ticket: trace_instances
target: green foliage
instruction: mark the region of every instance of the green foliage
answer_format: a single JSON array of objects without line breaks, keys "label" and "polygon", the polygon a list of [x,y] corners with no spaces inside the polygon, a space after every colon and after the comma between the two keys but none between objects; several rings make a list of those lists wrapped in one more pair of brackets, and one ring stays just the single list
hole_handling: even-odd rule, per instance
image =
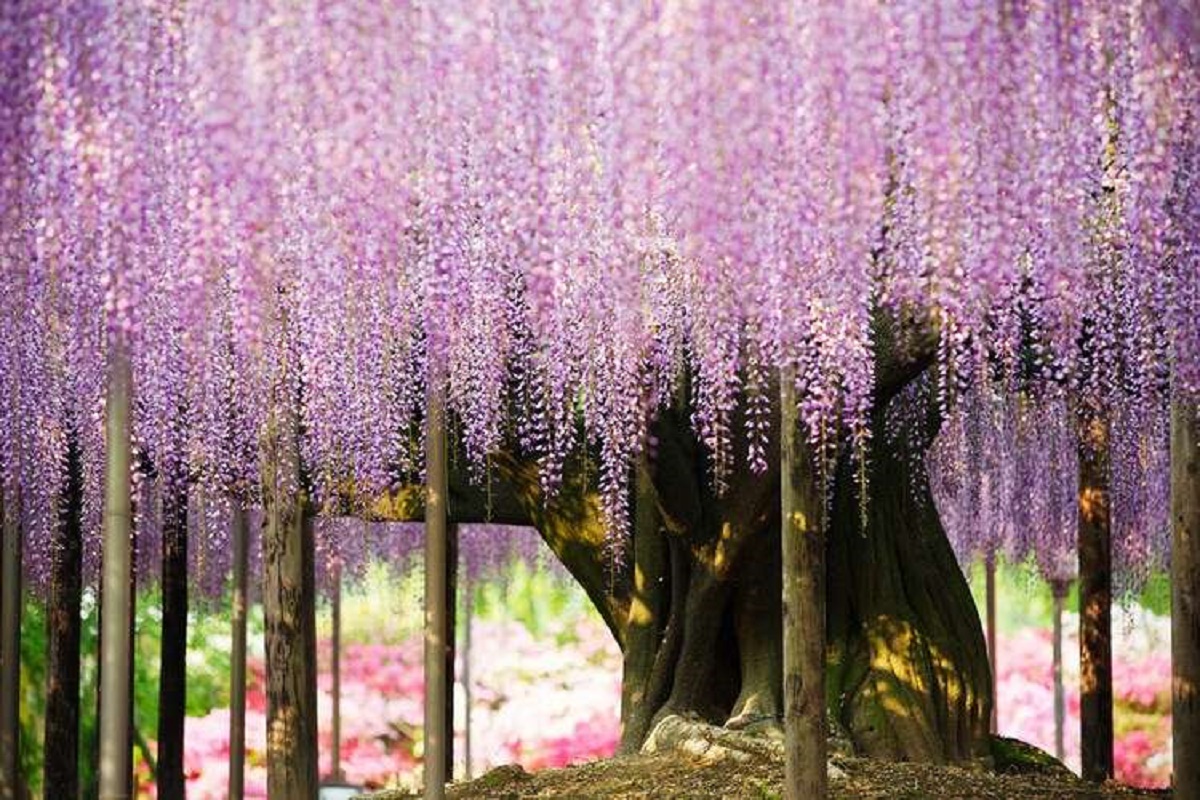
[{"label": "green foliage", "polygon": [[1156,572],[1150,576],[1138,599],[1141,604],[1148,610],[1159,616],[1169,616],[1171,604],[1171,587],[1169,574],[1165,572]]},{"label": "green foliage", "polygon": [[45,709],[45,679],[47,631],[47,622],[44,610],[39,604],[27,601],[23,608],[20,662],[20,722],[21,730],[20,753],[20,769],[27,778],[30,789],[36,793],[41,787],[40,775],[41,771],[43,726],[42,721]]},{"label": "green foliage", "polygon": [[519,622],[529,629],[534,636],[554,634],[561,645],[574,640],[575,635],[571,627],[559,628],[555,623],[562,620],[578,619],[596,613],[587,597],[575,587],[564,584],[562,579],[545,570],[531,568],[523,562],[517,561],[510,566],[504,577],[479,584],[475,592],[475,613],[479,618],[491,620],[506,619]]},{"label": "green foliage", "polygon": [[[574,628],[561,626],[564,620],[577,620],[596,613],[585,594],[548,571],[531,567],[520,560],[513,562],[503,576],[476,583],[472,588],[473,612],[476,618],[492,621],[509,620],[520,622],[536,636],[553,636],[562,644],[575,640]],[[342,641],[347,644],[362,643],[398,645],[420,634],[422,622],[423,574],[419,561],[399,576],[384,565],[372,565],[361,580],[344,585],[342,600]],[[331,626],[327,603],[318,617],[318,636],[329,637]],[[458,615],[461,620],[465,612],[464,587],[460,584]]]},{"label": "green foliage", "polygon": [[[366,572],[362,579],[342,586],[342,640],[344,644],[367,643],[396,646],[421,633],[422,618],[423,574],[417,566],[398,576],[384,564],[374,564]],[[318,637],[323,638],[330,636],[331,624],[327,605],[317,617]]]},{"label": "green foliage", "polygon": [[[1000,558],[996,566],[997,625],[1000,630],[1013,631],[1028,627],[1050,628],[1052,622],[1052,595],[1048,583],[1040,577],[1035,565],[1030,562],[1012,563]],[[1115,602],[1136,603],[1161,616],[1170,616],[1170,588],[1169,575],[1160,572],[1152,574],[1141,592],[1129,597],[1114,597]],[[982,562],[976,562],[967,573],[975,603],[982,617],[986,608],[985,585],[985,571]],[[1072,582],[1064,602],[1064,608],[1069,611],[1078,611],[1078,595],[1076,583]]]},{"label": "green foliage", "polygon": [[[229,703],[229,679],[231,640],[229,602],[221,602],[194,607],[189,617],[187,671],[187,715],[202,716]],[[48,634],[45,604],[30,598],[26,603],[22,623],[21,769],[34,795],[41,791]],[[147,741],[156,739],[161,638],[161,596],[156,588],[139,593],[135,604],[134,723],[140,735]],[[97,704],[97,659],[99,611],[94,593],[86,590],[81,603],[80,774],[81,787],[95,787],[95,761],[98,751],[96,720]],[[250,648],[259,647],[264,627],[261,606],[253,606],[248,621]]]},{"label": "green foliage", "polygon": [[[231,669],[232,637],[231,602],[195,610],[189,616],[187,667],[187,689],[186,712],[188,716],[205,716],[214,708],[228,707],[230,700],[229,674]],[[251,655],[261,655],[261,644],[265,626],[261,604],[249,607],[247,623],[248,641],[247,646]]]}]

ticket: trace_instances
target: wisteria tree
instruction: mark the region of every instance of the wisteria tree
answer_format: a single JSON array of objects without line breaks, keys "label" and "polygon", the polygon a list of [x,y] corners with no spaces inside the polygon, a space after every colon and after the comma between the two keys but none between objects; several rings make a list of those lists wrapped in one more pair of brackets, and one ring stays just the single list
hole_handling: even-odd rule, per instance
[{"label": "wisteria tree", "polygon": [[[1113,515],[1136,519],[1129,444],[1173,403],[1177,560],[1194,528],[1194,410],[1200,388],[1196,208],[1198,27],[1181,2],[723,2],[593,3],[585,0],[208,4],[82,1],[4,6],[3,263],[0,435],[5,520],[70,572],[74,541],[103,542],[102,796],[128,793],[126,677],[136,477],[154,482],[175,664],[186,610],[187,507],[200,494],[228,511],[240,555],[250,506],[261,504],[263,597],[267,619],[269,791],[280,796],[312,796],[315,774],[315,517],[372,516],[385,497],[392,517],[427,520],[431,555],[444,555],[446,521],[533,524],[596,605],[625,654],[623,749],[644,747],[664,717],[690,714],[733,729],[785,728],[789,797],[824,795],[827,741],[865,755],[943,762],[987,757],[991,686],[980,623],[930,492],[923,450],[974,388],[994,386],[1066,409],[1085,460],[1081,530],[1103,556]],[[928,385],[931,401],[916,410],[897,407],[914,381]],[[1013,449],[981,454],[1014,476]],[[443,679],[435,646],[428,657],[432,697]],[[1181,665],[1200,664],[1182,636]]]}]

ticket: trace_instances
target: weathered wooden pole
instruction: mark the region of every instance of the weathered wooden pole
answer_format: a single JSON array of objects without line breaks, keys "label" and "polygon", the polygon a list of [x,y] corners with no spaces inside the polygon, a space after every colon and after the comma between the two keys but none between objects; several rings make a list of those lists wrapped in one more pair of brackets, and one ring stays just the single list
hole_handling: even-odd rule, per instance
[{"label": "weathered wooden pole", "polygon": [[243,800],[244,790],[246,689],[247,657],[248,563],[248,525],[244,505],[234,500],[231,524],[232,554],[232,641],[231,664],[230,756],[228,794],[230,800]]},{"label": "weathered wooden pole", "polygon": [[[128,714],[129,723],[126,731],[125,762],[121,770],[127,777],[127,793],[130,798],[136,797],[136,777],[134,773],[134,749],[136,738],[134,710],[135,688],[135,674],[134,663],[137,639],[137,620],[136,615],[137,599],[139,548],[140,544],[137,526],[132,526],[130,540],[130,563],[128,621],[129,619],[128,656],[129,666],[127,684]],[[136,498],[131,506],[131,517],[137,513]]]},{"label": "weathered wooden pole", "polygon": [[188,614],[188,576],[187,481],[181,465],[167,468],[164,484],[161,534],[161,573],[162,617],[158,720],[157,725],[157,795],[160,800],[185,800],[184,747],[184,731],[186,711],[187,632]]},{"label": "weathered wooden pole", "polygon": [[1080,452],[1079,523],[1080,681],[1081,762],[1083,779],[1101,782],[1113,777],[1114,768],[1111,615],[1111,539],[1107,444],[1107,425],[1100,419],[1094,419],[1086,426]]},{"label": "weathered wooden pole", "polygon": [[11,501],[6,505],[0,498],[0,523],[2,523],[3,541],[0,545],[0,639],[0,797],[4,800],[17,800],[20,796],[19,748],[20,732],[19,708],[20,686],[20,635],[22,588],[21,564],[22,548],[19,507]]},{"label": "weathered wooden pole", "polygon": [[1065,757],[1064,733],[1065,721],[1065,695],[1063,679],[1063,637],[1062,618],[1068,583],[1064,581],[1056,580],[1051,582],[1053,605],[1053,657],[1052,664],[1054,696],[1055,744],[1055,757],[1062,761]]},{"label": "weathered wooden pole", "polygon": [[341,679],[340,671],[341,627],[341,568],[340,561],[336,561],[333,565],[331,608],[331,767],[330,778],[337,782],[342,779],[341,760]]},{"label": "weathered wooden pole", "polygon": [[474,595],[474,586],[467,580],[464,587],[464,630],[462,650],[462,671],[461,678],[464,700],[463,736],[464,778],[469,781],[473,776],[472,753],[472,704],[473,696],[471,680],[471,653]]},{"label": "weathered wooden pole", "polygon": [[132,573],[132,525],[130,412],[131,408],[132,378],[128,353],[123,343],[116,341],[109,352],[105,412],[105,439],[106,455],[102,571],[101,641],[100,645],[99,800],[125,800],[130,794],[130,776],[126,770],[130,762],[129,741],[131,723],[130,686],[131,671]]},{"label": "weathered wooden pole", "polygon": [[448,726],[446,715],[449,684],[446,663],[448,643],[447,579],[448,543],[447,507],[448,473],[443,399],[437,391],[430,391],[426,438],[425,571],[425,628],[424,639],[425,661],[424,736],[424,797],[428,800],[443,800],[447,778],[446,764],[448,747],[445,734]]},{"label": "weathered wooden pole", "polygon": [[269,797],[305,800],[316,797],[319,785],[316,693],[315,588],[313,531],[301,478],[299,447],[299,421],[291,381],[285,379],[277,390],[264,438],[262,463],[264,520],[263,551],[263,595],[265,626],[267,698],[267,785]]},{"label": "weathered wooden pole", "polygon": [[43,785],[45,797],[79,797],[79,743],[82,587],[82,536],[83,476],[77,437],[72,430],[68,435],[65,477],[51,560],[50,596],[48,606],[48,668],[43,753]]},{"label": "weathered wooden pole", "polygon": [[1172,692],[1173,782],[1174,798],[1200,798],[1200,405],[1176,399],[1172,407],[1171,434],[1172,616]]},{"label": "weathered wooden pole", "polygon": [[991,676],[992,700],[991,716],[989,721],[990,731],[994,734],[998,732],[998,678],[996,600],[996,557],[994,553],[987,553],[984,560],[985,570],[985,598],[986,634],[989,668]]},{"label": "weathered wooden pole", "polygon": [[781,370],[781,510],[783,662],[783,691],[785,734],[785,772],[784,795],[787,800],[809,800],[825,798],[828,794],[825,688],[825,549],[823,523],[823,498],[812,451],[804,432],[799,429],[793,370]]},{"label": "weathered wooden pole", "polygon": [[448,524],[447,531],[446,592],[446,643],[445,666],[447,687],[445,705],[445,729],[443,735],[446,750],[445,757],[446,781],[454,781],[455,737],[455,706],[454,687],[456,679],[457,630],[458,527],[454,524]]},{"label": "weathered wooden pole", "polygon": [[128,353],[123,344],[117,341],[109,353],[105,411],[105,437],[106,455],[102,569],[101,641],[100,645],[99,800],[125,800],[130,794],[130,776],[126,770],[130,762],[129,741],[131,722],[130,680],[132,672],[131,654],[132,590],[132,525],[130,412],[131,408],[132,378]]},{"label": "weathered wooden pole", "polygon": [[[86,744],[88,751],[86,755],[88,771],[87,782],[83,787],[83,796],[87,798],[99,797],[100,767],[100,735],[99,726],[95,725]],[[95,718],[98,722],[103,704],[103,661],[100,655],[103,651],[103,629],[98,624],[96,647],[95,676],[94,683],[96,687],[94,702]],[[96,618],[102,621],[104,609],[104,594],[101,586],[96,597]]]}]

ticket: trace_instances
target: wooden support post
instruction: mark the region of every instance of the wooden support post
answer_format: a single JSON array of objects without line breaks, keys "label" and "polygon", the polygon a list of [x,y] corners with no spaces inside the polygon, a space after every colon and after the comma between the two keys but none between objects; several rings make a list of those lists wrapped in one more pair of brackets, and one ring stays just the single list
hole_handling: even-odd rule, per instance
[{"label": "wooden support post", "polygon": [[312,524],[301,482],[298,420],[290,383],[285,381],[274,404],[264,440],[262,464],[264,516],[263,555],[263,598],[265,623],[267,700],[267,787],[269,797],[308,800],[317,796],[319,786],[317,720],[314,544]]},{"label": "wooden support post", "polygon": [[333,567],[333,582],[331,602],[331,766],[330,778],[337,783],[342,780],[341,759],[341,678],[340,670],[341,632],[341,567],[340,560],[335,560]]},{"label": "wooden support post", "polygon": [[[100,732],[98,723],[103,705],[103,675],[104,667],[101,655],[104,649],[102,625],[97,624],[99,629],[97,634],[94,684],[96,688],[94,703],[95,718],[98,724],[93,727],[87,744],[89,773],[87,783],[83,788],[83,796],[87,798],[99,797],[100,767]],[[104,613],[104,594],[102,585],[97,594],[96,619],[102,621]]]},{"label": "wooden support post", "polygon": [[1079,524],[1080,679],[1080,708],[1082,776],[1087,780],[1101,782],[1112,777],[1114,769],[1111,616],[1111,539],[1107,444],[1107,425],[1094,419],[1085,430],[1086,441],[1080,450]]},{"label": "wooden support post", "polygon": [[799,424],[793,372],[789,369],[781,370],[781,466],[783,681],[785,736],[785,774],[784,795],[787,800],[820,800],[828,794],[825,686],[825,550],[823,518],[824,502],[813,453]]},{"label": "wooden support post", "polygon": [[1053,605],[1053,654],[1052,665],[1054,697],[1055,743],[1055,757],[1061,761],[1065,759],[1064,731],[1065,723],[1065,695],[1063,679],[1063,638],[1062,617],[1068,584],[1064,581],[1052,581],[1051,586]]},{"label": "wooden support post", "polygon": [[445,797],[447,743],[445,739],[448,681],[446,662],[448,625],[447,602],[447,577],[448,545],[447,512],[448,472],[443,398],[434,390],[430,395],[427,425],[426,450],[425,561],[425,623],[424,640],[425,662],[424,735],[424,797],[428,800],[441,800]]},{"label": "wooden support post", "polygon": [[[128,638],[128,659],[129,667],[127,683],[128,725],[126,731],[125,762],[121,770],[127,777],[127,791],[130,798],[136,797],[136,790],[134,770],[134,747],[137,736],[134,714],[135,684],[135,661],[137,630],[136,619],[138,577],[139,539],[137,526],[131,528],[130,547],[131,566],[129,581],[129,593],[128,616],[129,623]],[[136,517],[136,499],[131,506],[131,516]]]},{"label": "wooden support post", "polygon": [[7,505],[0,500],[0,524],[2,524],[3,540],[0,544],[0,800],[18,800],[20,793],[19,749],[20,735],[19,701],[20,695],[20,656],[22,584],[21,568],[22,539],[18,505],[10,501]]},{"label": "wooden support post", "polygon": [[990,732],[994,734],[998,732],[998,680],[996,600],[996,566],[994,553],[990,553],[985,556],[985,575],[986,637],[992,693],[992,708],[989,722]]},{"label": "wooden support post", "polygon": [[1200,798],[1200,406],[1177,399],[1172,406],[1171,434],[1172,614],[1172,692],[1173,780],[1174,798]]},{"label": "wooden support post", "polygon": [[132,594],[132,526],[130,413],[131,409],[132,377],[128,354],[123,344],[117,341],[109,352],[105,413],[106,466],[103,536],[100,681],[99,762],[99,800],[127,800],[130,792],[130,776],[126,770],[130,762],[129,742],[131,723],[130,707]]},{"label": "wooden support post", "polygon": [[240,502],[234,501],[231,523],[232,555],[232,637],[231,670],[230,754],[228,793],[230,800],[243,800],[244,790],[246,690],[247,660],[248,566],[248,526],[246,512]]},{"label": "wooden support post", "polygon": [[473,696],[471,680],[471,653],[474,595],[474,586],[467,579],[464,586],[464,631],[462,657],[462,672],[461,677],[464,699],[463,744],[464,772],[465,780],[471,780],[473,776],[472,753],[472,704]]},{"label": "wooden support post", "polygon": [[188,498],[187,479],[181,464],[165,475],[161,533],[162,625],[158,716],[157,787],[159,800],[185,800],[184,747],[184,729],[186,713],[187,634],[188,612],[188,541],[187,512]]},{"label": "wooden support post", "polygon": [[81,458],[76,433],[72,431],[68,433],[65,477],[52,555],[50,596],[48,606],[48,672],[43,752],[44,792],[45,797],[79,797],[79,738],[82,611],[83,481]]},{"label": "wooden support post", "polygon": [[447,781],[453,781],[454,777],[455,738],[454,731],[454,687],[456,680],[455,668],[457,645],[457,587],[458,565],[458,525],[449,524],[447,528],[446,591],[446,642],[445,665],[447,686],[445,704],[445,728],[441,736],[445,744],[445,775]]}]

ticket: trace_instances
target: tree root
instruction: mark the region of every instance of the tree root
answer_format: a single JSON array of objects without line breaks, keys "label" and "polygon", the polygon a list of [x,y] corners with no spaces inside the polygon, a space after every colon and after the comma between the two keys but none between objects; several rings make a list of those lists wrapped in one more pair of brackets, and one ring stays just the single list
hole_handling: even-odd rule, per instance
[{"label": "tree root", "polygon": [[[754,760],[782,761],[784,757],[784,743],[782,726],[778,720],[761,721],[739,731],[711,724],[697,718],[681,715],[670,715],[665,717],[651,730],[641,750],[644,755],[674,751],[693,757],[705,763],[713,763],[727,760],[742,763]],[[844,772],[837,762],[845,755],[840,753],[832,756],[828,766],[830,778],[843,778]]]}]

